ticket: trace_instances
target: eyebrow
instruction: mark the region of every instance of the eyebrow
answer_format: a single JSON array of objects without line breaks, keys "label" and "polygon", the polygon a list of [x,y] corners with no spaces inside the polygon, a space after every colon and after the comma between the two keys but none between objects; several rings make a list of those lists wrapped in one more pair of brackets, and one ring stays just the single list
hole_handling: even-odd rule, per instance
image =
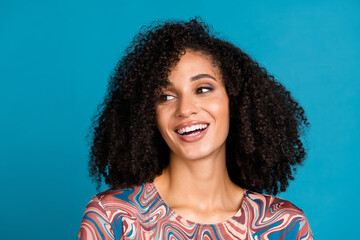
[{"label": "eyebrow", "polygon": [[[201,73],[201,74],[196,75],[190,78],[190,81],[194,81],[198,80],[202,78],[209,78],[214,80],[215,81],[216,81],[216,77],[215,79],[214,77],[210,75],[205,73]],[[172,82],[167,82],[166,86],[173,86]]]},{"label": "eyebrow", "polygon": [[198,74],[198,75],[191,77],[190,81],[191,79],[191,81],[195,81],[202,78],[208,78],[212,79],[216,81],[216,79],[212,76],[208,74]]},{"label": "eyebrow", "polygon": [[[215,81],[217,81],[216,78],[208,74],[200,74],[196,75],[190,78],[190,81],[195,81],[203,78],[207,78],[211,79]],[[168,81],[167,86],[171,86],[173,85],[170,81],[169,83]]]}]

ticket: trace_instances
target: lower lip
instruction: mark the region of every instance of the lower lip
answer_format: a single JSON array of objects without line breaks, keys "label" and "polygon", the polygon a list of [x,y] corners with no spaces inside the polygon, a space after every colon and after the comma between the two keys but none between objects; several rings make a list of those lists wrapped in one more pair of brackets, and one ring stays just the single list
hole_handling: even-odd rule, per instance
[{"label": "lower lip", "polygon": [[176,133],[182,141],[188,142],[192,143],[190,142],[195,142],[201,140],[205,135],[206,134],[209,127],[209,125],[205,130],[201,131],[195,135],[190,136],[188,135],[181,135],[177,133]]}]

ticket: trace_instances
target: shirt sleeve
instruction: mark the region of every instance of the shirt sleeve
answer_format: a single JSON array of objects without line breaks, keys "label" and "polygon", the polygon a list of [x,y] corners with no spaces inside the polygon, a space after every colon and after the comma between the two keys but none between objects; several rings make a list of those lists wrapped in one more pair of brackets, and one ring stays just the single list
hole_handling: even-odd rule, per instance
[{"label": "shirt sleeve", "polygon": [[301,222],[300,221],[300,225],[296,240],[313,240],[314,238],[310,227],[307,219],[305,215],[303,215],[303,218]]},{"label": "shirt sleeve", "polygon": [[103,206],[98,198],[94,197],[88,204],[85,210],[82,220],[79,232],[77,238],[77,240],[106,240],[115,239],[113,231],[111,227],[111,224],[108,218],[108,216]]}]

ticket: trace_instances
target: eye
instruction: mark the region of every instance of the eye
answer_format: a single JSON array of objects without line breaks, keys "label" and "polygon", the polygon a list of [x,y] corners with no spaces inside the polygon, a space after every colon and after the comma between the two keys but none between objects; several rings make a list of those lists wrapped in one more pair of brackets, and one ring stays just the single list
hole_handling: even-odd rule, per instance
[{"label": "eye", "polygon": [[174,96],[170,95],[162,94],[161,96],[160,94],[159,101],[161,103],[162,103],[170,100],[174,98]]},{"label": "eye", "polygon": [[200,87],[196,89],[196,93],[199,94],[208,92],[213,90],[213,88],[211,87]]}]

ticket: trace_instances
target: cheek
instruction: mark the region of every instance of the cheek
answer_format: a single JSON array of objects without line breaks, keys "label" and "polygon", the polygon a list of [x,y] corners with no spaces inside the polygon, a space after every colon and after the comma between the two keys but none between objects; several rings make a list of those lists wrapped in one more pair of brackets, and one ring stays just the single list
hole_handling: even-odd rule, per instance
[{"label": "cheek", "polygon": [[207,104],[207,107],[208,105],[210,110],[214,115],[214,116],[218,118],[218,120],[222,120],[227,121],[229,120],[229,100],[227,96],[226,96],[219,98],[212,102]]}]

